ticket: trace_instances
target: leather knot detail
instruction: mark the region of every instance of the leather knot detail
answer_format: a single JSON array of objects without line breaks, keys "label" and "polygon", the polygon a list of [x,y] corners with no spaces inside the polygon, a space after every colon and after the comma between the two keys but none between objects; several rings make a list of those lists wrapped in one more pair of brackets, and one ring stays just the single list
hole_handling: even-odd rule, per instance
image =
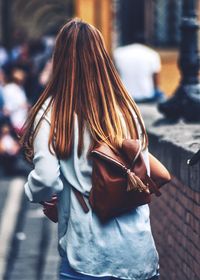
[{"label": "leather knot detail", "polygon": [[126,169],[127,177],[128,181],[127,188],[128,193],[130,191],[134,191],[145,192],[150,193],[148,186],[146,186],[138,176],[133,172],[129,169]]}]

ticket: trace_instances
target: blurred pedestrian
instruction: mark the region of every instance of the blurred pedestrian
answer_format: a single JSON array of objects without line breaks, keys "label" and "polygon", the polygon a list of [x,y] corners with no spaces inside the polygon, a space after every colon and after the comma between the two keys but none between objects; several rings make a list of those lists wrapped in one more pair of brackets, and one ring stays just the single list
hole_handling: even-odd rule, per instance
[{"label": "blurred pedestrian", "polygon": [[12,175],[16,174],[17,168],[16,169],[18,157],[20,152],[20,146],[17,140],[17,138],[10,124],[9,119],[5,119],[2,121],[1,119],[0,126],[0,161],[1,169],[3,169],[5,175]]},{"label": "blurred pedestrian", "polygon": [[1,132],[1,128],[4,123],[7,119],[7,117],[5,111],[5,103],[4,99],[3,88],[5,84],[5,76],[3,71],[0,67],[0,134]]},{"label": "blurred pedestrian", "polygon": [[3,91],[4,79],[4,75],[2,70],[0,67],[0,117],[3,112],[4,103],[3,96]]},{"label": "blurred pedestrian", "polygon": [[[38,76],[39,74],[35,68],[34,60],[34,56],[37,51],[34,48],[36,47],[30,46],[30,42],[26,41],[22,43],[24,44],[18,46],[14,52],[14,55],[10,57],[12,59],[8,60],[6,64],[4,64],[3,68],[9,80],[9,78],[14,68],[16,68],[20,69],[26,74],[26,78],[23,85],[24,90],[27,98],[30,104],[33,104],[37,101],[39,94],[38,92],[39,90]],[[32,56],[31,50],[34,54]]]},{"label": "blurred pedestrian", "polygon": [[[53,71],[49,82],[38,102],[32,110],[25,126],[25,132],[22,138],[27,158],[33,160],[34,168],[29,175],[25,188],[26,194],[30,201],[35,203],[50,200],[56,193],[58,197],[59,249],[62,259],[60,271],[60,279],[97,279],[102,278],[106,280],[115,278],[122,279],[158,279],[158,255],[151,232],[148,204],[137,207],[125,214],[111,219],[106,223],[101,222],[88,203],[88,196],[91,189],[92,163],[88,153],[95,144],[105,142],[114,150],[121,147],[122,139],[130,137],[135,139],[139,137],[143,149],[142,153],[144,157],[147,169],[149,169],[147,142],[147,137],[142,118],[136,105],[127,93],[121,82],[117,72],[105,48],[102,36],[96,28],[78,19],[72,19],[59,32],[56,42],[53,59]],[[75,190],[83,195],[90,210],[87,214],[83,211],[75,194]]]},{"label": "blurred pedestrian", "polygon": [[43,91],[47,85],[49,81],[51,75],[52,69],[52,61],[51,59],[47,61],[44,68],[41,72],[39,76],[39,83],[41,87],[41,91]]},{"label": "blurred pedestrian", "polygon": [[136,40],[139,42],[130,45],[119,47],[114,50],[114,57],[115,63],[120,74],[122,80],[129,93],[136,103],[141,102],[150,102],[159,101],[163,100],[164,96],[159,87],[159,75],[161,68],[161,63],[159,54],[154,50],[144,44],[140,43],[144,41],[141,37]]},{"label": "blurred pedestrian", "polygon": [[4,109],[5,114],[9,117],[12,125],[14,129],[17,134],[20,133],[21,130],[27,117],[28,111],[28,103],[23,85],[24,85],[26,77],[26,74],[23,69],[17,68],[14,67],[11,71],[10,76],[11,74],[9,83],[6,84],[3,89]]},{"label": "blurred pedestrian", "polygon": [[1,121],[4,117],[4,106],[3,91],[1,85],[0,87],[0,124],[1,122]]},{"label": "blurred pedestrian", "polygon": [[41,39],[30,40],[29,45],[30,56],[33,63],[34,70],[34,74],[35,73],[39,74],[41,72],[45,65],[49,57],[47,51],[46,53],[46,49],[45,42]]},{"label": "blurred pedestrian", "polygon": [[6,50],[1,44],[0,42],[0,67],[2,67],[8,60],[8,54]]},{"label": "blurred pedestrian", "polygon": [[12,39],[12,46],[10,58],[11,61],[16,61],[19,57],[23,51],[24,45],[27,41],[27,35],[25,31],[21,27],[20,29],[16,29],[13,34]]},{"label": "blurred pedestrian", "polygon": [[24,98],[24,93],[22,87],[24,76],[24,72],[20,73],[21,70],[16,68],[11,71],[13,77],[12,77],[6,86],[6,82],[4,73],[0,69],[0,165],[5,175],[15,175],[19,174],[23,175],[27,174],[28,168],[27,164],[25,165],[22,157],[21,150],[17,135],[27,116],[21,111],[24,106],[24,102],[22,102]]},{"label": "blurred pedestrian", "polygon": [[42,40],[43,38],[40,40],[33,40],[29,42],[30,51],[30,55],[32,63],[32,70],[31,81],[29,81],[28,86],[29,95],[29,99],[32,105],[34,105],[37,101],[41,94],[49,78],[49,76],[46,76],[46,81],[44,85],[43,80],[40,79],[41,75],[43,75],[43,71],[48,75],[51,73],[48,70],[48,74],[46,71],[46,65],[49,61],[49,57],[52,55],[51,50],[51,49],[47,50],[46,48],[46,44],[44,40]]}]

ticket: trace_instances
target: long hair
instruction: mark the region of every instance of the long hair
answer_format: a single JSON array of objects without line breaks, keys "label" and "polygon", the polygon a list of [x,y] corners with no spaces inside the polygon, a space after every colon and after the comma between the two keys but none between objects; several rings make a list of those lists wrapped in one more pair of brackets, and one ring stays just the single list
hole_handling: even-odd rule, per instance
[{"label": "long hair", "polygon": [[21,141],[25,149],[25,154],[28,159],[32,159],[33,155],[33,141],[43,117],[43,115],[35,128],[34,123],[37,114],[46,99],[50,97],[50,102],[45,112],[51,107],[51,123],[49,139],[49,149],[62,159],[69,157],[73,145],[74,113],[78,118],[79,136],[78,153],[80,157],[83,146],[83,136],[85,125],[89,129],[93,143],[106,142],[114,151],[120,146],[125,135],[120,115],[122,115],[125,122],[131,138],[138,137],[135,118],[133,114],[134,111],[142,128],[143,136],[143,147],[147,146],[148,141],[147,136],[141,115],[135,103],[129,95],[122,83],[113,63],[106,50],[103,38],[100,32],[93,26],[84,22],[79,19],[72,19],[64,25],[57,36],[53,57],[53,68],[49,83],[39,99],[32,109],[26,122],[24,128],[24,132]]}]

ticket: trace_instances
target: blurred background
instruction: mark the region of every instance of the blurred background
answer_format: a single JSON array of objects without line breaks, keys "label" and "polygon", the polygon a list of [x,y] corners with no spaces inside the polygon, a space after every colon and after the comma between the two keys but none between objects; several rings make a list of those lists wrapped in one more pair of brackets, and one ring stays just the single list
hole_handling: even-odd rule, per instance
[{"label": "blurred background", "polygon": [[[183,0],[72,0],[45,0],[41,1],[37,0],[32,1],[18,0],[0,0],[0,103],[0,149],[1,165],[5,174],[10,174],[23,172],[26,168],[21,159],[17,136],[30,108],[38,99],[48,81],[51,70],[51,58],[56,34],[60,28],[69,18],[77,16],[97,27],[103,34],[108,51],[112,55],[118,70],[126,87],[136,102],[148,101],[172,95],[179,81],[180,76],[177,66],[178,48],[180,41],[180,25]],[[135,76],[138,83],[133,84],[131,76]],[[122,46],[133,46],[128,49]],[[140,48],[145,45],[150,48]],[[136,57],[131,57],[134,52]]]},{"label": "blurred background", "polygon": [[[180,74],[177,64],[181,34],[180,28],[183,4],[184,0],[32,0],[0,0],[0,279],[24,279],[29,280],[56,279],[58,259],[56,248],[56,227],[47,221],[43,216],[40,206],[34,205],[28,205],[23,193],[23,186],[25,178],[31,168],[24,160],[18,138],[19,133],[30,108],[38,99],[47,84],[51,70],[51,61],[56,35],[63,24],[69,19],[75,16],[79,17],[98,28],[103,34],[107,48],[114,61],[124,83],[132,97],[139,103],[150,103],[154,105],[159,101],[172,96],[180,80]],[[172,280],[192,279],[186,276],[179,278],[165,275],[162,279]],[[200,1],[198,0],[195,12],[200,14]],[[133,75],[138,77],[138,84],[132,84]],[[194,276],[194,280],[200,279],[200,277]],[[141,82],[147,86],[142,88]]]},{"label": "blurred background", "polygon": [[[75,15],[94,25],[102,31],[108,48],[110,52],[118,46],[134,43],[138,35],[141,34],[145,37],[145,43],[157,49],[161,56],[163,67],[161,74],[161,89],[169,95],[173,92],[178,80],[176,67],[177,49],[180,39],[180,25],[182,5],[182,0],[109,0],[60,0],[56,1],[50,0],[45,0],[41,1],[37,0],[32,1],[14,0],[0,0],[0,13],[1,17],[0,34],[1,45],[11,52],[21,45],[26,43],[30,45],[36,44],[34,51],[34,46],[28,46],[32,49],[29,51],[31,56],[36,55],[43,52],[49,39],[54,37],[59,29],[67,20]],[[168,76],[166,81],[166,72],[167,70]]]}]

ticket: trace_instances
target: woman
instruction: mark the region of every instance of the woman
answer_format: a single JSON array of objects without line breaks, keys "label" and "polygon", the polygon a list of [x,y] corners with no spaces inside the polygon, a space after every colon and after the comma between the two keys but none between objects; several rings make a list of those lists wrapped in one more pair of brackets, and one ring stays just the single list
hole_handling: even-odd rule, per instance
[{"label": "woman", "polygon": [[53,69],[49,83],[37,103],[33,108],[26,124],[26,129],[22,139],[25,149],[27,158],[33,159],[34,169],[30,174],[24,190],[30,201],[39,202],[51,199],[55,193],[58,197],[58,210],[59,248],[62,259],[60,274],[60,279],[90,279],[103,278],[107,280],[112,278],[138,280],[157,279],[158,269],[158,257],[151,231],[149,219],[149,206],[145,205],[135,208],[130,212],[112,219],[103,225],[91,209],[87,214],[83,211],[76,197],[72,187],[81,192],[87,200],[91,187],[92,162],[88,156],[91,148],[98,142],[104,142],[114,149],[120,147],[123,137],[140,138],[143,145],[143,154],[148,169],[147,137],[141,116],[134,102],[128,95],[106,50],[102,36],[96,28],[78,19],[72,19],[61,29],[57,37],[53,58]]}]

